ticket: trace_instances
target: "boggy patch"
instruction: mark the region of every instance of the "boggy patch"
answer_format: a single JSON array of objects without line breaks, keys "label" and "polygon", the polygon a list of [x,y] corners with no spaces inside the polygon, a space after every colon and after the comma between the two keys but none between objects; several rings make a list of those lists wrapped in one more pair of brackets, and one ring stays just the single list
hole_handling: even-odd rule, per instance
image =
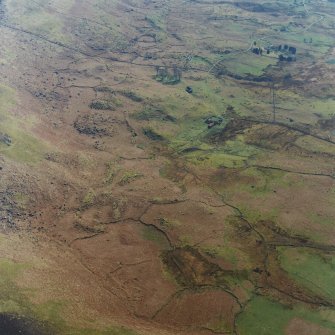
[{"label": "boggy patch", "polygon": [[194,288],[209,285],[221,285],[225,286],[226,282],[225,283],[224,275],[232,274],[233,271],[228,270],[224,270],[216,264],[211,262],[200,253],[197,249],[187,246],[188,247],[178,248],[164,252],[162,257],[165,264],[172,273],[180,285]]},{"label": "boggy patch", "polygon": [[318,126],[323,130],[334,131],[335,129],[335,116],[330,117],[332,118],[327,119],[323,119],[318,121]]},{"label": "boggy patch", "polygon": [[207,136],[207,141],[211,143],[218,143],[218,144],[226,142],[226,141],[234,139],[237,135],[242,134],[244,133],[246,129],[250,128],[252,126],[252,122],[247,120],[245,120],[238,118],[233,118],[228,122],[224,128],[225,129],[221,129],[217,132],[211,133]]},{"label": "boggy patch", "polygon": [[187,166],[186,168],[185,163],[180,160],[170,160],[172,161],[168,163],[160,169],[160,174],[161,176],[169,179],[175,182],[182,182],[186,177],[188,173]]},{"label": "boggy patch", "polygon": [[145,121],[156,120],[170,122],[176,122],[176,118],[170,115],[163,109],[158,107],[152,106],[146,106],[143,110],[132,115],[133,118],[141,121]]},{"label": "boggy patch", "polygon": [[252,185],[256,183],[257,181],[255,177],[253,176],[249,176],[245,174],[242,173],[240,169],[234,168],[230,168],[222,167],[218,169],[210,176],[209,182],[212,187],[223,187],[234,186],[239,183],[241,184]]},{"label": "boggy patch", "polygon": [[261,220],[257,222],[257,229],[269,239],[271,238],[271,239],[275,244],[275,242],[282,243],[289,243],[295,245],[295,246],[312,245],[311,242],[308,237],[296,234],[291,234],[289,233],[284,229],[279,226],[274,222],[270,220]]},{"label": "boggy patch", "polygon": [[261,124],[253,127],[248,133],[246,137],[246,143],[257,146],[263,148],[273,150],[287,150],[291,148],[294,143],[301,134],[297,131],[286,128],[279,125]]},{"label": "boggy patch", "polygon": [[281,4],[273,3],[275,4],[269,3],[259,4],[252,2],[236,2],[234,5],[237,7],[242,9],[246,11],[260,13],[276,13],[278,16],[277,12],[284,11],[290,14],[286,7]]},{"label": "boggy patch", "polygon": [[22,317],[18,315],[12,314],[0,313],[0,334],[13,335],[54,335],[54,332],[38,322],[32,319]]},{"label": "boggy patch", "polygon": [[300,132],[277,124],[263,123],[258,123],[251,120],[247,120],[235,117],[228,122],[224,128],[216,132],[210,133],[207,137],[207,142],[218,144],[222,144],[229,140],[233,140],[239,135],[243,134],[245,139],[245,143],[251,145],[261,148],[271,150],[292,150],[295,142],[301,134]]}]

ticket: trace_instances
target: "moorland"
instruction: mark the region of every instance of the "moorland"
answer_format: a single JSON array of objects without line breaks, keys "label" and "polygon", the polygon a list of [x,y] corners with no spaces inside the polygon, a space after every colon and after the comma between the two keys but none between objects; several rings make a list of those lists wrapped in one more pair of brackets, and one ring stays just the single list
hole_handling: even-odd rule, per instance
[{"label": "moorland", "polygon": [[19,327],[24,334],[111,335],[231,334],[240,335],[335,335],[335,229],[335,77],[335,2],[330,0],[256,0],[252,1],[192,0],[0,0],[0,228],[0,330],[10,325],[14,335]]}]

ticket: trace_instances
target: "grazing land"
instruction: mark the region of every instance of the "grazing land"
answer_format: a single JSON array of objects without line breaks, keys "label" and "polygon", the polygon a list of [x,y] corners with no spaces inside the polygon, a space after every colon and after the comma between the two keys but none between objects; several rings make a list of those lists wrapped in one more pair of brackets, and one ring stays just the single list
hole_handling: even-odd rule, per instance
[{"label": "grazing land", "polygon": [[0,0],[0,332],[45,335],[187,335],[233,334],[238,335],[335,335],[335,0],[226,0]]}]

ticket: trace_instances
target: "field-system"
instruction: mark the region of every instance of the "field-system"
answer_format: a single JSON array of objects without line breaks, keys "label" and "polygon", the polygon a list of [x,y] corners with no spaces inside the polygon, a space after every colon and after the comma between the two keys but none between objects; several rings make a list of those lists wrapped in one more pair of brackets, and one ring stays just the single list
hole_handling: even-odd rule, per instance
[{"label": "field-system", "polygon": [[250,335],[330,335],[335,333],[335,0],[155,0],[0,0],[0,334],[51,335],[206,335],[217,334]]}]

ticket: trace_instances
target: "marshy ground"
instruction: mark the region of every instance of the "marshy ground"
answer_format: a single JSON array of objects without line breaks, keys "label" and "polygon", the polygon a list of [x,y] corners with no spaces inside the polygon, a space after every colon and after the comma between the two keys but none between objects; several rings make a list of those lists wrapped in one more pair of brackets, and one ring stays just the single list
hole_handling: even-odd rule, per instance
[{"label": "marshy ground", "polygon": [[233,1],[195,0],[191,1],[93,0],[0,0],[0,235],[0,331],[9,334],[120,335],[175,334],[294,335],[335,334],[335,229],[335,94],[334,1]]}]

